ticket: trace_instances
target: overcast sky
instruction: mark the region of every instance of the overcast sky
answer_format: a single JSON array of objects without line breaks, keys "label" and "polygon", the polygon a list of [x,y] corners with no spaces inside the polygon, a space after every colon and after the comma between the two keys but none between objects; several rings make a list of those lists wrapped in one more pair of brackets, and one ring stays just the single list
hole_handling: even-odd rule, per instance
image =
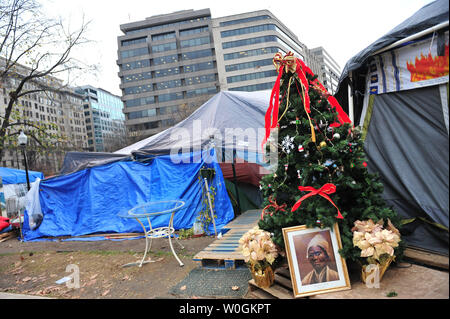
[{"label": "overcast sky", "polygon": [[52,16],[60,16],[74,27],[79,25],[83,14],[87,20],[92,20],[87,36],[97,43],[77,53],[83,55],[83,59],[90,63],[98,63],[100,71],[96,77],[87,75],[75,84],[80,85],[88,84],[105,89],[112,93],[120,96],[117,60],[117,37],[122,35],[119,26],[125,23],[143,20],[147,17],[181,10],[210,8],[212,18],[216,18],[236,14],[265,9],[269,10],[309,48],[320,46],[324,47],[342,68],[349,59],[433,0],[379,0],[375,1],[361,0],[328,0],[314,1],[294,0],[289,2],[257,0],[170,0],[166,1],[148,0],[76,0],[72,1],[62,0],[40,0],[48,14]]}]

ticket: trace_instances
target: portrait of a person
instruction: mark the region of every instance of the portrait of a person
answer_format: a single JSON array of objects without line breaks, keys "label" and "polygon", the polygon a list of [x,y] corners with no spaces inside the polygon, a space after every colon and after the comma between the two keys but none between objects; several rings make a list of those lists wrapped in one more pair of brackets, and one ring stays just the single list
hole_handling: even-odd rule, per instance
[{"label": "portrait of a person", "polygon": [[330,250],[331,248],[329,242],[320,234],[318,234],[312,238],[307,247],[306,252],[306,257],[313,268],[302,280],[302,285],[308,285],[318,283],[333,281],[339,280],[339,274],[334,270],[330,268]]}]

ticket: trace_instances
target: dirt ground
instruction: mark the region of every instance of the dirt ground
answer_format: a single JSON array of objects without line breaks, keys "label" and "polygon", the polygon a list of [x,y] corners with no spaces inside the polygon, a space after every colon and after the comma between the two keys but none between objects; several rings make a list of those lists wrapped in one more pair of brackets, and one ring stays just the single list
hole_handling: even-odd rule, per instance
[{"label": "dirt ground", "polygon": [[[140,268],[137,266],[121,267],[125,264],[141,260],[145,247],[145,239],[139,239],[116,241],[109,240],[95,241],[67,241],[21,242],[15,238],[0,243],[0,292],[15,293],[66,299],[94,299],[117,298],[139,299],[154,298],[178,298],[169,293],[169,289],[185,278],[193,268],[199,266],[192,260],[194,255],[210,244],[216,238],[209,236],[181,239],[181,244],[186,248],[182,249],[178,244],[173,243],[177,254],[184,264],[181,268],[172,253],[167,239],[153,239],[152,249],[147,255],[147,260],[151,260]],[[54,283],[59,279],[72,275],[77,265],[79,272],[79,288],[68,288],[66,283],[60,284]],[[75,281],[71,281],[68,286],[73,285]]]}]

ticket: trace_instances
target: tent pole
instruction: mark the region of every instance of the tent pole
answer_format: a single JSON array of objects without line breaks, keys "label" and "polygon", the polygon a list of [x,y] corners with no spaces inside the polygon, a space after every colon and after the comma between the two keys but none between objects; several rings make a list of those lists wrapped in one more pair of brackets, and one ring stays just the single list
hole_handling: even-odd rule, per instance
[{"label": "tent pole", "polygon": [[349,74],[348,94],[348,101],[349,113],[349,117],[352,123],[354,122],[354,108],[353,101],[352,82],[352,71],[350,71]]},{"label": "tent pole", "polygon": [[237,201],[238,207],[238,212],[240,215],[241,211],[241,208],[239,196],[239,193],[237,185],[236,174],[235,167],[236,153],[236,149],[233,149],[233,156],[232,165],[233,173],[233,177],[235,188]]}]

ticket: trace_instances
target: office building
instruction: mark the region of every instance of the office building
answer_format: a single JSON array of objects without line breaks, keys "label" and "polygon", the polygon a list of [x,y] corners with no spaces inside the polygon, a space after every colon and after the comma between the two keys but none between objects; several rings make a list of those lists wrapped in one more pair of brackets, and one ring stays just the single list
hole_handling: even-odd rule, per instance
[{"label": "office building", "polygon": [[[47,149],[45,153],[39,153],[37,142],[29,135],[27,151],[30,169],[42,171],[47,174],[56,174],[61,167],[66,150],[83,151],[87,146],[87,140],[83,109],[83,96],[75,92],[73,88],[65,87],[60,79],[52,77],[45,77],[25,84],[24,91],[33,91],[33,93],[27,94],[20,98],[14,108],[19,112],[21,121],[25,121],[37,125],[46,125],[46,132],[64,137],[64,139],[54,139],[52,147]],[[27,73],[27,67],[17,65],[15,75],[0,82],[0,115],[4,116],[6,107],[10,99],[9,92],[17,86],[22,75]],[[14,168],[23,169],[24,165],[22,152],[11,142],[6,142],[0,166]],[[0,59],[0,66],[4,60]]]},{"label": "office building", "polygon": [[76,92],[83,95],[83,106],[86,126],[86,130],[88,141],[88,151],[95,152],[113,152],[127,145],[124,120],[123,105],[121,98],[101,88],[97,88],[90,86],[82,86],[77,88]]},{"label": "office building", "polygon": [[277,76],[272,60],[275,53],[280,52],[284,54],[290,51],[307,63],[316,74],[320,73],[321,63],[299,39],[294,33],[290,30],[269,11],[264,10],[212,19],[210,9],[186,10],[147,18],[142,21],[128,23],[119,26],[124,34],[118,37],[118,58],[120,86],[124,103],[125,122],[128,132],[138,140],[157,133],[173,125],[183,119],[220,90],[234,90],[247,91],[268,90],[272,88]]},{"label": "office building", "polygon": [[337,87],[339,82],[339,78],[341,73],[341,69],[338,64],[323,47],[319,47],[309,50],[315,56],[318,61],[320,65],[320,71],[315,74],[320,74],[319,79],[327,89],[329,93],[334,94],[336,93]]}]

